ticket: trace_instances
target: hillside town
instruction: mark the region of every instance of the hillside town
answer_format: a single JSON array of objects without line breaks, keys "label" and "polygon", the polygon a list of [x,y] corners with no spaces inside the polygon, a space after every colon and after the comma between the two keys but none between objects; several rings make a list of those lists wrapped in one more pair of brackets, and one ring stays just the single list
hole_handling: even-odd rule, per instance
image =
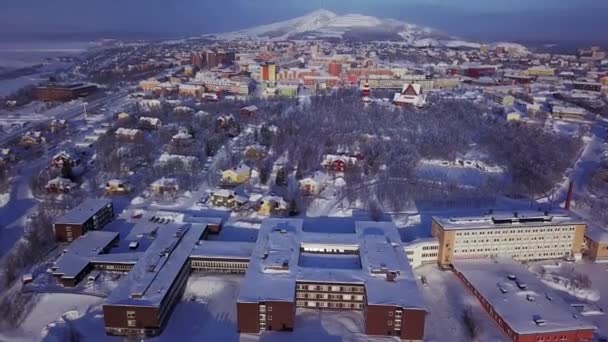
[{"label": "hillside town", "polygon": [[43,327],[43,337],[53,341],[144,339],[173,340],[190,331],[195,340],[339,340],[339,336],[354,336],[352,340],[455,341],[606,341],[608,337],[608,266],[608,53],[600,47],[582,47],[574,54],[547,53],[512,43],[473,43],[430,36],[410,37],[406,40],[326,37],[329,28],[286,35],[279,26],[169,41],[110,41],[73,59],[70,66],[40,84],[31,85],[1,99],[0,110],[0,331],[0,340],[40,340],[39,317],[52,312]]}]

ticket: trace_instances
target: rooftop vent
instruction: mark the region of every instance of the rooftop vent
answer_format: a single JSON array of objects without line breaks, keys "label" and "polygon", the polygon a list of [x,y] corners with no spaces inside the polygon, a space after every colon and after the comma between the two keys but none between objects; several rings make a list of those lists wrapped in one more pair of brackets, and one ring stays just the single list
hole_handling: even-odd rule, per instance
[{"label": "rooftop vent", "polygon": [[552,301],[553,299],[553,298],[549,293],[545,293],[545,296],[547,300]]},{"label": "rooftop vent", "polygon": [[517,280],[515,281],[519,289],[524,290],[527,288],[527,284],[524,283],[524,282]]},{"label": "rooftop vent", "polygon": [[533,318],[534,323],[538,326],[544,326],[548,323],[539,315],[534,315]]},{"label": "rooftop vent", "polygon": [[507,278],[512,281],[517,281],[517,276],[513,274],[509,274],[508,273]]},{"label": "rooftop vent", "polygon": [[501,293],[505,294],[508,293],[508,290],[505,288],[501,286],[499,286],[499,291],[500,289]]},{"label": "rooftop vent", "polygon": [[526,294],[526,299],[531,302],[535,302],[535,299],[533,295],[528,294],[527,296]]}]

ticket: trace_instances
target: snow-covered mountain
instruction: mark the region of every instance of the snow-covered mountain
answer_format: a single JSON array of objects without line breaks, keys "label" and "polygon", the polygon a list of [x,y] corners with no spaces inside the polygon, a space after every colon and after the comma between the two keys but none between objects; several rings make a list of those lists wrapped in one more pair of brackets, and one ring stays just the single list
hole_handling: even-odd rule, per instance
[{"label": "snow-covered mountain", "polygon": [[235,38],[252,37],[278,39],[296,38],[311,39],[327,37],[346,37],[355,38],[359,35],[364,36],[368,35],[372,38],[387,38],[393,40],[405,40],[427,38],[435,38],[443,35],[431,29],[425,28],[391,19],[380,19],[375,17],[358,14],[339,15],[327,10],[317,10],[307,15],[289,20],[224,34],[217,35],[224,38]]},{"label": "snow-covered mountain", "polygon": [[455,38],[433,29],[403,22],[393,19],[380,19],[375,17],[358,14],[339,15],[330,11],[321,9],[304,16],[293,19],[234,32],[215,35],[220,38],[227,39],[252,38],[276,40],[295,39],[312,39],[335,38],[350,40],[369,41],[399,41],[415,47],[438,47],[479,49],[480,43]]}]

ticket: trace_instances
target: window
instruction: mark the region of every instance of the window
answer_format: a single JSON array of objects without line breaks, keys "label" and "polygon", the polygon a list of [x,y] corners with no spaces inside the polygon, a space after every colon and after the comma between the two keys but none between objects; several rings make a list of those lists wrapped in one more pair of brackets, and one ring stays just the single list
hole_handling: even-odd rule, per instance
[{"label": "window", "polygon": [[393,316],[393,312],[391,311],[389,311],[389,316]]},{"label": "window", "polygon": [[388,323],[389,326],[392,325],[392,320],[389,320]]},{"label": "window", "polygon": [[127,326],[130,327],[135,327],[136,325],[136,320],[127,320]]},{"label": "window", "polygon": [[136,312],[134,311],[127,311],[126,313],[127,319],[135,319]]},{"label": "window", "polygon": [[272,311],[272,307],[270,305],[268,308],[268,311]]},{"label": "window", "polygon": [[268,315],[268,320],[271,321],[272,319],[272,315]]}]

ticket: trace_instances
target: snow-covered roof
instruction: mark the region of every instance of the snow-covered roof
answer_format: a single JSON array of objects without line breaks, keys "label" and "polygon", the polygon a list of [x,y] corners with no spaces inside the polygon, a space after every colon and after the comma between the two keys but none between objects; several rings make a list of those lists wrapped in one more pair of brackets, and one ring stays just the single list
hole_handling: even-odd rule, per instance
[{"label": "snow-covered roof", "polygon": [[195,163],[198,159],[199,158],[192,156],[178,155],[172,154],[164,153],[159,157],[158,162],[160,164],[164,164],[172,162],[179,161],[186,165],[189,165]]},{"label": "snow-covered roof", "polygon": [[[319,231],[305,231],[303,219],[290,219],[275,218],[264,220],[260,229],[257,242],[238,298],[238,302],[281,301],[293,302],[296,282],[352,283],[365,285],[368,305],[390,305],[424,310],[424,305],[413,274],[408,262],[396,227],[391,222],[348,222],[354,225],[352,231],[340,233],[332,232],[331,227],[327,227],[327,233]],[[334,258],[336,254],[324,253],[301,265],[301,249],[313,245],[317,248],[332,250],[347,250],[354,253],[347,256],[349,266],[352,260],[361,267],[342,267],[323,262],[324,258]],[[339,254],[336,258],[341,258],[345,254]]]},{"label": "snow-covered roof", "polygon": [[214,258],[221,259],[248,260],[251,258],[255,244],[254,242],[215,241],[210,241],[206,240],[201,242],[195,247],[190,255],[191,258]]},{"label": "snow-covered roof", "polygon": [[121,127],[117,129],[115,133],[118,135],[130,136],[134,136],[140,133],[141,131],[138,129],[130,129]]},{"label": "snow-covered roof", "polygon": [[519,334],[533,334],[596,328],[586,321],[576,312],[556,293],[545,285],[536,276],[521,265],[511,260],[489,261],[460,261],[454,262],[455,270],[463,275],[464,277],[493,308],[497,315],[515,332]]},{"label": "snow-covered roof", "polygon": [[250,105],[250,106],[243,107],[241,110],[253,112],[258,110],[258,107],[254,105]]},{"label": "snow-covered roof", "polygon": [[532,227],[561,225],[565,226],[585,224],[585,222],[565,211],[544,212],[536,211],[520,211],[516,213],[510,212],[499,212],[479,216],[459,217],[444,216],[446,217],[433,216],[433,220],[445,230],[458,230],[481,229],[511,228]]},{"label": "snow-covered roof", "polygon": [[112,204],[111,200],[103,199],[96,199],[88,198],[83,202],[79,205],[67,213],[62,217],[53,223],[57,224],[83,224],[90,218],[103,208]]},{"label": "snow-covered roof", "polygon": [[101,253],[119,236],[120,233],[103,231],[89,231],[86,235],[80,236],[73,241],[70,245],[65,248],[63,253],[53,265],[53,274],[65,278],[74,278],[84,271],[89,264],[92,257],[96,256]]},{"label": "snow-covered roof", "polygon": [[590,225],[587,229],[585,233],[586,238],[587,238],[597,243],[608,243],[608,230],[598,226],[594,226]]},{"label": "snow-covered roof", "polygon": [[206,224],[168,224],[159,229],[155,240],[148,248],[140,259],[133,267],[124,280],[120,282],[113,292],[109,295],[105,303],[107,305],[132,305],[154,307],[160,307],[189,258],[190,253],[201,238],[207,226]]}]

